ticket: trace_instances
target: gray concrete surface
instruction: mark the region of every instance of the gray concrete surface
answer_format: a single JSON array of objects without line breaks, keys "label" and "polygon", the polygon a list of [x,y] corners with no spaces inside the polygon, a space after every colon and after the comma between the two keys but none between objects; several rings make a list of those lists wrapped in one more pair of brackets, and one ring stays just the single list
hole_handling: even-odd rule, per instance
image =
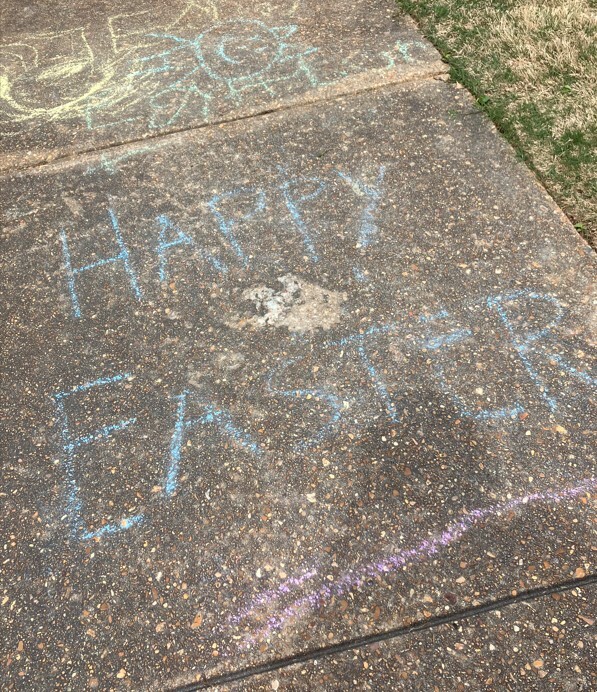
[{"label": "gray concrete surface", "polygon": [[275,690],[421,690],[438,692],[442,690],[537,690],[550,689],[576,692],[597,688],[595,620],[597,605],[595,588],[551,595],[530,603],[523,602],[477,617],[332,656],[318,658],[307,664],[292,666],[234,684],[218,686],[219,691],[271,692]]},{"label": "gray concrete surface", "polygon": [[[593,574],[595,546],[594,370],[595,258],[556,206],[461,89],[431,77],[398,84],[387,74],[387,86],[296,105],[275,112],[72,156],[89,145],[87,130],[53,119],[39,130],[22,121],[18,142],[39,136],[67,159],[3,173],[1,282],[3,302],[2,567],[0,582],[3,679],[8,689],[169,689],[321,647]],[[330,27],[390,27],[386,9],[369,8],[369,15],[328,17]],[[347,29],[359,55],[378,55],[368,41]],[[432,660],[421,666],[421,688],[435,679]],[[37,4],[39,32],[52,23]],[[505,680],[507,665],[499,663],[494,679]],[[388,685],[401,684],[387,664]],[[306,21],[306,33],[326,23]],[[14,32],[24,30],[11,9]]]}]

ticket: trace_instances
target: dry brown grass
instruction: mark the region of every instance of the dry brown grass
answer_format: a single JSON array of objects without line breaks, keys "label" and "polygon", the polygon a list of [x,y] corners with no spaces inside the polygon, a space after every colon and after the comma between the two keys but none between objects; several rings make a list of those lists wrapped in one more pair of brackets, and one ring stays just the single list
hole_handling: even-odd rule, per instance
[{"label": "dry brown grass", "polygon": [[451,64],[453,77],[465,83],[501,129],[535,170],[548,189],[584,235],[597,247],[597,0],[398,0],[399,4],[417,18],[426,34],[432,39]]}]

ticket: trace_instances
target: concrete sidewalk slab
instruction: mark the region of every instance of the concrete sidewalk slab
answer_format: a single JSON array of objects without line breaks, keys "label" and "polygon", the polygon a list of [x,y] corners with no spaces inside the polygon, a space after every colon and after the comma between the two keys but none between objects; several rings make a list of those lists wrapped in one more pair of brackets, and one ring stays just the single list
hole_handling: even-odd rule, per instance
[{"label": "concrete sidewalk slab", "polygon": [[524,602],[478,617],[332,656],[319,658],[307,664],[293,666],[235,684],[223,685],[213,689],[222,691],[271,692],[275,690],[425,690],[453,690],[461,692],[467,689],[508,690],[551,689],[575,691],[595,689],[597,685],[597,672],[595,668],[595,617],[597,610],[597,591],[593,588],[549,596],[529,603]]},{"label": "concrete sidewalk slab", "polygon": [[110,0],[102,3],[38,2],[25,5],[17,0],[7,0],[2,9],[3,34],[0,44],[0,169],[22,167],[76,153],[184,129],[319,100],[446,70],[435,50],[420,36],[409,19],[393,20],[397,10],[389,0],[368,0],[357,5],[346,0],[335,3],[333,9],[315,0],[304,2],[256,2],[243,9],[235,2],[199,2],[195,0],[153,1],[140,4],[131,0]]},{"label": "concrete sidewalk slab", "polygon": [[594,567],[594,377],[591,373],[594,258],[563,216],[461,89],[430,80],[162,139],[151,143],[4,176],[2,288],[5,304],[3,404],[5,417],[2,534],[5,538],[1,587],[5,680],[37,689],[55,686],[165,688],[399,625],[589,573]]}]

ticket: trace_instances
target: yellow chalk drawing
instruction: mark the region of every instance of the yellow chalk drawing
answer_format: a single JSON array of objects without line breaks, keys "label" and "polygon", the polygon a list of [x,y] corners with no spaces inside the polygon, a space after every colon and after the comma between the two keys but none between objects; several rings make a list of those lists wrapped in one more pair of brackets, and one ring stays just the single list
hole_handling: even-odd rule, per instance
[{"label": "yellow chalk drawing", "polygon": [[[367,68],[353,55],[342,62],[343,70],[336,70],[328,82],[320,76],[320,64],[329,75],[329,61],[318,59],[318,48],[301,45],[297,24],[279,25],[253,18],[234,18],[221,20],[214,0],[179,0],[178,4],[167,10],[168,17],[156,22],[150,9],[107,17],[101,44],[110,48],[95,53],[83,27],[55,33],[40,33],[0,46],[0,127],[3,135],[21,135],[25,130],[21,124],[27,122],[27,131],[53,121],[76,119],[84,122],[89,130],[118,127],[139,120],[148,128],[172,127],[186,112],[205,119],[230,107],[241,107],[243,102],[260,94],[277,98],[305,86],[312,90]],[[390,50],[365,58],[384,61],[387,68],[414,61],[411,50],[425,47],[412,41],[397,44]],[[259,6],[260,17],[279,12],[279,8],[265,4]],[[295,12],[297,5],[295,1],[284,6],[286,16]]]},{"label": "yellow chalk drawing", "polygon": [[104,88],[114,76],[114,71],[109,64],[100,69],[97,65],[83,29],[78,28],[55,34],[40,34],[26,38],[19,42],[0,47],[0,100],[4,102],[3,120],[18,122],[35,119],[53,120],[84,112],[84,104],[91,96]]},{"label": "yellow chalk drawing", "polygon": [[[329,61],[319,59],[318,48],[302,45],[297,24],[274,24],[254,18],[235,18],[220,20],[216,3],[185,0],[169,11],[166,19],[156,22],[150,9],[107,17],[103,37],[93,36],[103,48],[95,53],[83,27],[56,33],[40,33],[0,46],[0,126],[3,135],[21,135],[25,130],[21,124],[27,122],[27,131],[50,122],[71,119],[83,121],[89,130],[117,127],[140,120],[145,128],[171,127],[188,113],[206,120],[214,113],[240,107],[249,99],[256,100],[260,95],[279,97],[302,88],[315,89],[364,69],[354,55],[342,62],[345,69],[330,75],[332,82],[320,77],[320,64],[329,74]],[[365,57],[384,60],[390,68],[398,62],[413,62],[409,49],[417,43],[397,43],[391,51]],[[262,16],[268,14],[268,5],[259,8]]]},{"label": "yellow chalk drawing", "polygon": [[127,14],[121,14],[108,18],[107,23],[111,39],[114,54],[122,53],[123,51],[142,48],[151,44],[151,39],[146,37],[148,23],[151,27],[151,17],[152,13],[148,10],[135,13]]},{"label": "yellow chalk drawing", "polygon": [[213,1],[201,2],[194,0],[188,0],[185,4],[180,13],[174,20],[165,26],[165,29],[169,31],[182,25],[190,24],[194,25],[198,25],[197,19],[200,18],[202,21],[215,22],[219,20],[219,11],[217,5]]},{"label": "yellow chalk drawing", "polygon": [[[168,50],[147,55],[147,49],[156,49],[156,32],[165,33],[180,25],[218,21],[218,10],[213,2],[200,3],[195,0],[186,0],[166,23],[156,24],[150,11],[116,15],[108,18],[107,29],[111,40],[112,52],[109,56],[95,56],[83,28],[71,29],[56,33],[41,33],[21,38],[16,42],[0,46],[0,121],[3,135],[18,134],[18,129],[10,131],[10,125],[27,121],[38,125],[44,122],[75,118],[89,119],[89,112],[100,109],[110,109],[115,116],[164,89],[155,78],[157,72],[169,72],[170,81],[184,77],[184,69],[170,64]],[[150,65],[151,60],[158,62],[157,68]],[[182,94],[185,104],[189,96]]]},{"label": "yellow chalk drawing", "polygon": [[189,0],[172,20],[160,26],[156,26],[153,22],[153,13],[147,10],[128,14],[121,14],[110,17],[107,21],[114,54],[120,53],[126,50],[138,50],[143,47],[151,46],[154,42],[149,35],[154,31],[168,32],[182,25],[200,26],[206,22],[211,23],[218,21],[219,12],[215,3],[209,2],[200,4],[194,0]]}]

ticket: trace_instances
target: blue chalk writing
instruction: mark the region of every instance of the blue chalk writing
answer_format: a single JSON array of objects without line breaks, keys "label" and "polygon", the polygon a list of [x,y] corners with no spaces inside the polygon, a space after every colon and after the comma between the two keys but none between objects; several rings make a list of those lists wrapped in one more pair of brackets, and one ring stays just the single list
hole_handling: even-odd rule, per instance
[{"label": "blue chalk writing", "polygon": [[[434,370],[434,376],[441,390],[450,397],[457,406],[463,416],[482,421],[490,421],[511,418],[524,411],[523,407],[517,402],[512,406],[495,409],[484,409],[473,411],[467,406],[461,396],[455,392],[448,383],[442,365],[436,364]],[[473,336],[471,329],[462,328],[449,333],[429,337],[422,341],[422,348],[431,351],[438,351],[443,348],[451,346]],[[436,313],[428,316],[422,314],[419,318],[420,322],[427,324],[451,317],[444,308]]]},{"label": "blue chalk writing", "polygon": [[400,422],[401,418],[391,397],[386,385],[383,377],[371,361],[367,353],[364,343],[361,343],[358,347],[357,351],[360,357],[361,361],[368,373],[371,381],[381,401],[384,403],[387,414],[393,422]]},{"label": "blue chalk writing", "polygon": [[92,532],[86,532],[80,537],[84,540],[87,540],[117,533],[128,530],[128,529],[143,523],[144,519],[142,514],[124,518],[117,524],[107,524]]},{"label": "blue chalk writing", "polygon": [[67,281],[72,303],[73,314],[77,318],[81,318],[81,309],[75,282],[76,277],[83,272],[87,271],[121,261],[128,277],[134,294],[138,300],[142,300],[142,294],[138,284],[136,275],[131,265],[129,255],[128,249],[122,238],[117,218],[113,210],[108,210],[115,237],[120,251],[117,255],[99,260],[87,265],[75,269],[72,265],[68,241],[64,229],[61,230],[61,238],[63,251],[63,255],[67,276]]},{"label": "blue chalk writing", "polygon": [[[310,257],[313,262],[318,262],[319,258],[311,234],[301,213],[300,207],[303,203],[317,198],[323,191],[326,187],[326,184],[318,178],[312,177],[297,177],[286,181],[281,185],[281,189],[285,203],[292,219],[302,237],[303,242]],[[311,192],[296,196],[293,192],[301,183],[316,184],[315,189]]]},{"label": "blue chalk writing", "polygon": [[65,400],[74,395],[95,388],[118,383],[130,377],[128,372],[111,377],[100,378],[96,380],[76,387],[69,391],[58,392],[53,397],[56,406],[61,427],[61,433],[64,456],[63,465],[66,478],[67,492],[65,513],[70,523],[73,536],[85,540],[100,537],[106,534],[113,534],[139,524],[143,521],[143,515],[139,514],[124,519],[118,523],[107,524],[96,530],[89,531],[85,530],[82,515],[82,505],[79,495],[79,488],[76,476],[75,462],[76,450],[81,447],[109,437],[116,432],[123,430],[134,424],[137,419],[133,418],[122,420],[114,424],[108,425],[90,434],[73,438],[70,431],[69,419],[65,406]]},{"label": "blue chalk writing", "polygon": [[165,251],[178,246],[189,246],[198,251],[202,258],[210,264],[220,273],[227,273],[228,269],[227,265],[212,254],[202,249],[198,249],[196,245],[196,241],[173,223],[167,215],[159,215],[156,220],[160,226],[158,243],[156,250],[158,257],[158,272],[160,281],[164,282],[168,280],[167,266],[168,258]]},{"label": "blue chalk writing", "polygon": [[100,378],[92,382],[77,386],[68,392],[61,392],[54,395],[54,399],[60,400],[73,394],[83,392],[96,387],[119,382],[124,381],[132,376],[128,373],[124,373],[112,377]]},{"label": "blue chalk writing", "polygon": [[237,446],[247,449],[256,456],[262,456],[262,451],[258,444],[254,442],[252,436],[241,428],[236,425],[229,411],[218,409],[210,405],[206,405],[206,414],[195,421],[204,424],[215,422],[220,427]]},{"label": "blue chalk writing", "polygon": [[[231,20],[210,28],[198,36],[194,43],[198,62],[206,73],[215,81],[220,81],[226,84],[231,94],[235,94],[244,82],[253,82],[270,69],[282,56],[285,45],[274,31],[258,20]],[[230,71],[218,63],[222,60],[229,66],[234,66],[237,70]],[[230,57],[231,43],[235,50],[237,57]]]},{"label": "blue chalk writing", "polygon": [[[264,191],[248,187],[242,187],[237,189],[219,194],[214,195],[206,204],[214,216],[218,225],[220,231],[232,248],[237,256],[243,263],[244,267],[248,265],[249,259],[242,249],[233,230],[240,222],[248,221],[258,213],[263,211],[266,208]],[[230,218],[225,217],[218,207],[225,200],[237,198],[244,195],[255,195],[255,204],[253,209],[247,213],[237,218],[230,217]]]},{"label": "blue chalk writing", "polygon": [[314,389],[296,388],[298,389],[280,389],[274,386],[273,380],[280,376],[281,371],[286,370],[300,359],[289,359],[283,362],[281,366],[269,374],[266,380],[268,390],[274,394],[293,399],[299,398],[304,399],[309,398],[326,402],[330,409],[330,417],[322,426],[322,427],[309,437],[309,439],[299,441],[293,447],[298,451],[304,451],[319,444],[330,436],[336,428],[342,416],[342,409],[341,400],[335,394],[322,388]]},{"label": "blue chalk writing", "polygon": [[557,354],[549,354],[549,358],[558,364],[561,369],[575,378],[590,386],[597,386],[597,379],[588,373],[579,370],[575,368]]},{"label": "blue chalk writing", "polygon": [[[179,227],[174,225],[166,215],[161,215],[156,219],[160,226],[160,231],[158,243],[156,250],[158,256],[159,270],[159,279],[163,282],[168,280],[166,268],[167,262],[166,250],[175,247],[183,245],[190,246],[194,245],[194,240],[183,232]],[[176,235],[173,239],[167,240],[170,231],[174,231]]]},{"label": "blue chalk writing", "polygon": [[229,269],[227,265],[222,261],[211,253],[202,250],[202,254],[207,261],[220,273],[227,274]]},{"label": "blue chalk writing", "polygon": [[[239,101],[242,92],[259,86],[274,95],[272,87],[276,82],[295,78],[302,72],[306,75],[312,85],[317,85],[318,81],[311,68],[305,60],[306,56],[317,50],[312,48],[302,49],[293,47],[285,40],[297,31],[297,26],[269,27],[257,20],[243,20],[235,19],[211,27],[196,38],[193,42],[197,62],[206,75],[214,81],[225,85],[230,98]],[[291,72],[285,75],[274,68],[289,64]]]},{"label": "blue chalk writing", "polygon": [[367,198],[366,204],[361,214],[360,223],[358,234],[358,242],[363,247],[369,246],[373,241],[378,232],[378,228],[375,217],[376,212],[382,197],[382,187],[386,171],[386,167],[382,165],[379,170],[375,185],[367,184],[348,174],[338,171],[339,177],[347,183],[355,192],[359,196]]},{"label": "blue chalk writing", "polygon": [[[510,335],[511,342],[528,374],[537,387],[542,397],[552,412],[556,411],[558,406],[556,398],[549,391],[531,362],[532,346],[535,342],[550,335],[550,331],[562,320],[564,312],[558,301],[553,296],[546,294],[540,294],[530,290],[519,290],[508,294],[492,296],[487,299],[487,307],[495,309]],[[555,316],[549,323],[539,330],[525,334],[521,334],[521,329],[516,327],[510,319],[506,305],[521,299],[533,301],[541,301],[549,304],[554,308]]]},{"label": "blue chalk writing", "polygon": [[401,419],[382,375],[372,362],[367,352],[366,345],[366,340],[371,337],[376,337],[381,335],[390,333],[396,330],[396,325],[386,325],[371,327],[361,333],[349,335],[335,342],[329,342],[326,346],[339,346],[343,347],[354,346],[363,366],[368,374],[371,382],[378,397],[384,405],[387,414],[392,421],[398,423]]},{"label": "blue chalk writing", "polygon": [[148,152],[153,152],[164,144],[154,143],[150,146],[144,146],[127,151],[117,155],[110,156],[104,153],[99,156],[99,163],[89,165],[84,174],[92,174],[98,171],[103,170],[111,174],[116,174],[119,170],[119,164],[130,159]]},{"label": "blue chalk writing", "polygon": [[431,315],[422,315],[418,318],[420,322],[425,323],[435,321],[439,319],[445,318],[449,317],[449,314],[444,308],[436,313]]},{"label": "blue chalk writing", "polygon": [[472,336],[472,333],[470,329],[460,329],[448,334],[441,335],[430,338],[423,342],[423,347],[429,350],[436,350],[446,346],[452,345]]},{"label": "blue chalk writing", "polygon": [[367,279],[367,277],[364,271],[358,267],[354,266],[352,271],[354,276],[357,281],[361,282],[365,282]]},{"label": "blue chalk writing", "polygon": [[169,59],[172,51],[163,51],[164,52],[139,57],[136,60],[139,69],[128,74],[128,78],[143,77],[149,75],[153,75],[171,71],[173,69]]},{"label": "blue chalk writing", "polygon": [[112,425],[105,426],[91,434],[77,438],[71,442],[68,446],[69,451],[73,451],[77,448],[108,437],[114,433],[124,429],[136,421],[134,417],[133,419],[124,420]]},{"label": "blue chalk writing", "polygon": [[525,410],[523,406],[517,402],[513,406],[496,409],[491,409],[471,410],[460,396],[449,385],[446,379],[443,368],[438,364],[434,367],[434,373],[441,390],[451,398],[458,408],[462,416],[481,421],[495,421],[505,419],[514,418]]},{"label": "blue chalk writing", "polygon": [[200,91],[197,86],[190,81],[185,83],[186,78],[158,92],[149,99],[151,113],[148,124],[151,129],[169,127],[175,124],[193,99],[197,100],[197,96],[202,99],[202,115],[206,120],[209,115],[209,107],[210,95]]},{"label": "blue chalk writing", "polygon": [[229,411],[217,408],[210,404],[198,402],[205,411],[203,415],[190,419],[186,419],[187,402],[191,392],[186,391],[175,397],[177,404],[176,420],[170,444],[169,457],[165,483],[164,494],[169,497],[177,491],[182,448],[184,443],[186,430],[198,425],[215,424],[236,445],[247,450],[256,456],[262,456],[262,450],[254,441],[251,435],[236,425]]},{"label": "blue chalk writing", "polygon": [[239,104],[244,91],[260,88],[271,94],[276,95],[274,88],[276,83],[295,80],[302,75],[307,78],[310,86],[318,86],[320,81],[306,58],[316,52],[317,48],[302,48],[293,46],[286,40],[296,32],[297,26],[270,27],[257,20],[234,19],[210,27],[191,40],[169,34],[147,34],[153,38],[173,41],[176,45],[172,52],[179,50],[191,51],[197,65],[189,74],[200,71],[196,79],[206,76],[212,85],[206,84],[207,96],[211,98],[210,90],[214,90],[221,84],[226,90],[225,97]]},{"label": "blue chalk writing", "polygon": [[170,444],[170,458],[167,471],[165,487],[164,491],[166,496],[172,495],[177,489],[181,452],[184,436],[184,431],[186,426],[185,419],[186,400],[188,395],[187,390],[180,395],[174,398],[178,400],[176,420],[173,433]]},{"label": "blue chalk writing", "polygon": [[387,67],[391,69],[396,68],[396,61],[400,55],[400,62],[412,63],[414,60],[411,55],[410,50],[411,47],[417,47],[422,49],[426,49],[425,44],[419,41],[411,41],[403,42],[397,41],[392,51],[386,51],[381,54],[386,57],[388,62]]},{"label": "blue chalk writing", "polygon": [[[505,407],[500,409],[484,410],[478,411],[472,414],[473,417],[479,420],[495,420],[507,418],[514,418],[525,411],[524,407],[518,403],[512,407]],[[463,410],[463,415],[471,415],[470,412]]]}]

